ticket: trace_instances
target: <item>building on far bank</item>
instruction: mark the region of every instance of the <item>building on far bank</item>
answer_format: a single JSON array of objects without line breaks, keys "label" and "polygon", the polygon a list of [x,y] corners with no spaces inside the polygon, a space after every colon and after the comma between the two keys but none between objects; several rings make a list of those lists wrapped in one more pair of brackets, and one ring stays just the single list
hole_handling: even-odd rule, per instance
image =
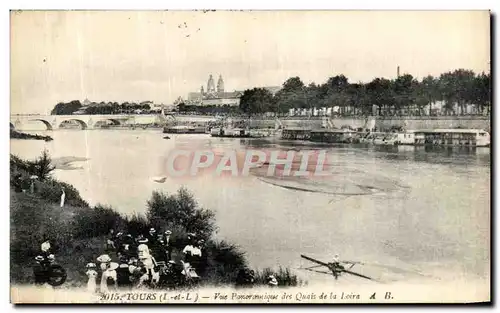
[{"label": "building on far bank", "polygon": [[[235,90],[231,92],[225,91],[225,84],[221,74],[216,85],[213,76],[210,74],[207,82],[206,91],[202,85],[199,92],[190,92],[187,99],[186,104],[192,105],[205,106],[222,106],[226,105],[231,106],[239,106],[240,101],[243,91],[239,91]],[[260,87],[267,90],[274,95],[282,88],[278,86],[269,86],[267,87]]]},{"label": "building on far bank", "polygon": [[239,91],[227,92],[224,87],[224,81],[221,74],[220,75],[216,86],[212,75],[210,75],[207,83],[206,92],[202,85],[199,92],[189,92],[187,102],[194,105],[207,106],[211,105],[220,106],[226,105],[233,106],[239,106],[241,94],[242,96],[243,92]]}]

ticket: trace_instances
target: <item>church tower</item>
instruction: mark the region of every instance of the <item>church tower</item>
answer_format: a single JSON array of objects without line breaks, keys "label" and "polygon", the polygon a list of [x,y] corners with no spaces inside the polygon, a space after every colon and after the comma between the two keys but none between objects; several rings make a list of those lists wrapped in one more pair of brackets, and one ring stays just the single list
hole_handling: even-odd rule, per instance
[{"label": "church tower", "polygon": [[215,90],[215,86],[214,81],[212,75],[210,75],[209,78],[207,85],[207,93],[213,93],[217,90]]},{"label": "church tower", "polygon": [[223,93],[224,91],[224,82],[222,76],[223,75],[220,75],[218,80],[217,87],[217,92],[219,93]]}]

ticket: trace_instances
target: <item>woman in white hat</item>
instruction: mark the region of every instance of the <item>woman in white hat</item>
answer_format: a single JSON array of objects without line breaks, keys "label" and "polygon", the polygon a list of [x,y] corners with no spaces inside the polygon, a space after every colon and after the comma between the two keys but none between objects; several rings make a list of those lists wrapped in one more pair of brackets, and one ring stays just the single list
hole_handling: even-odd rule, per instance
[{"label": "woman in white hat", "polygon": [[142,286],[145,281],[150,280],[153,285],[159,282],[159,273],[155,271],[156,264],[156,260],[154,258],[150,253],[148,246],[144,244],[140,244],[137,249],[138,253],[139,263],[143,266],[146,271],[146,273],[141,277],[137,286],[138,287]]},{"label": "woman in white hat", "polygon": [[103,292],[109,292],[108,285],[111,284],[114,286],[114,290],[118,288],[117,275],[116,270],[119,266],[119,264],[115,262],[109,262],[108,266],[107,266],[106,270],[103,271],[101,279],[100,291]]},{"label": "woman in white hat", "polygon": [[96,283],[98,272],[97,274],[96,268],[96,264],[94,263],[88,263],[86,266],[87,270],[85,274],[88,276],[87,289],[89,292],[93,293],[96,291],[97,285],[97,281]]}]

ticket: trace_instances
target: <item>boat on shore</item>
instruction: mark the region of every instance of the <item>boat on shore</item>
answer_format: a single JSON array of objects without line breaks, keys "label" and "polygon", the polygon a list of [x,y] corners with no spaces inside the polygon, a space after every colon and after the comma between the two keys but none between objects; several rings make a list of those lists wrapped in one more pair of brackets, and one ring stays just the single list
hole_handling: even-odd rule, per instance
[{"label": "boat on shore", "polygon": [[427,130],[414,130],[414,145],[429,145],[452,146],[486,147],[490,147],[491,139],[490,134],[484,130],[480,129],[431,129]]},{"label": "boat on shore", "polygon": [[310,141],[316,142],[333,143],[355,143],[359,142],[359,137],[357,136],[357,132],[349,129],[323,129],[319,130],[312,130],[310,133]]},{"label": "boat on shore", "polygon": [[167,126],[163,127],[163,133],[170,134],[206,134],[207,132],[206,128],[204,127],[197,126],[181,125],[177,125],[175,126]]},{"label": "boat on shore", "polygon": [[235,127],[237,128],[225,127],[221,127],[217,128],[212,128],[209,134],[213,137],[217,137],[236,138],[251,138],[250,130],[242,128]]},{"label": "boat on shore", "polygon": [[360,139],[360,143],[371,143],[375,145],[409,145],[418,146],[422,145],[443,146],[458,146],[481,147],[486,147],[490,146],[490,136],[488,132],[480,129],[431,129],[427,130],[411,130],[399,132],[381,133],[369,133]]}]

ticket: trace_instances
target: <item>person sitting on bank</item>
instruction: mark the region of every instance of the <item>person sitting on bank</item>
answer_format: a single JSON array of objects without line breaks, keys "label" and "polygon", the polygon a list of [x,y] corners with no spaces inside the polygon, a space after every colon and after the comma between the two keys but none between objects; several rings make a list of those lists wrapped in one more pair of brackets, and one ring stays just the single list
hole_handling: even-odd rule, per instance
[{"label": "person sitting on bank", "polygon": [[150,228],[147,238],[149,243],[149,246],[154,245],[157,239],[157,236],[155,228]]},{"label": "person sitting on bank", "polygon": [[273,275],[269,275],[267,279],[267,282],[268,286],[274,287],[278,286],[278,282],[275,276]]},{"label": "person sitting on bank", "polygon": [[110,229],[109,234],[107,239],[107,243],[106,247],[107,249],[111,249],[115,250],[116,248],[115,241],[115,237],[114,230],[112,229]]},{"label": "person sitting on bank", "polygon": [[135,242],[131,234],[127,234],[122,240],[120,240],[118,247],[119,247],[118,252],[119,250],[120,254],[129,258],[133,255],[136,249],[135,246]]},{"label": "person sitting on bank", "polygon": [[185,262],[190,263],[190,264],[194,261],[196,262],[202,255],[201,250],[199,247],[199,242],[196,244],[193,243],[193,237],[195,236],[192,236],[188,237],[188,244],[184,247],[183,251],[182,251],[185,257]]},{"label": "person sitting on bank", "polygon": [[129,269],[130,265],[129,264],[129,260],[126,256],[122,256],[120,259],[119,266],[116,270],[117,276],[117,283],[119,288],[125,287],[127,288],[131,286],[130,274]]},{"label": "person sitting on bank", "polygon": [[36,285],[42,285],[48,282],[48,271],[47,267],[48,263],[47,259],[43,256],[39,255],[35,257],[36,264],[33,268],[34,276]]},{"label": "person sitting on bank", "polygon": [[142,244],[148,244],[148,237],[147,239],[144,235],[140,234],[136,239],[136,242],[138,246]]},{"label": "person sitting on bank", "polygon": [[52,246],[49,240],[45,240],[41,245],[42,256],[46,257],[45,258],[50,254],[52,254]]}]

